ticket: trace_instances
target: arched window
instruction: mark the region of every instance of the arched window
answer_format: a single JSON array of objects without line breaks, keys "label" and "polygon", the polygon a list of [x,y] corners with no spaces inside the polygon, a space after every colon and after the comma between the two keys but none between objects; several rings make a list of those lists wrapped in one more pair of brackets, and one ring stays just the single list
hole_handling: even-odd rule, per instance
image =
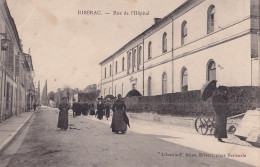
[{"label": "arched window", "polygon": [[122,71],[124,71],[124,62],[125,60],[123,56],[122,61]]},{"label": "arched window", "polygon": [[209,81],[216,80],[216,69],[215,62],[212,60],[210,60],[207,65],[207,81]]},{"label": "arched window", "polygon": [[214,32],[215,22],[215,7],[216,6],[212,5],[208,8],[207,15],[207,32],[208,34]]},{"label": "arched window", "polygon": [[106,77],[106,67],[104,73],[105,79]]},{"label": "arched window", "polygon": [[115,73],[119,72],[117,70],[117,62],[116,60],[115,67]]},{"label": "arched window", "polygon": [[122,90],[121,95],[123,98],[123,88],[124,84],[122,82]]},{"label": "arched window", "polygon": [[111,64],[110,65],[110,77],[112,75],[112,71]]},{"label": "arched window", "polygon": [[132,71],[133,73],[135,68],[136,54],[136,50],[134,48],[132,58]]},{"label": "arched window", "polygon": [[149,75],[147,83],[147,95],[150,96],[151,96],[151,77]]},{"label": "arched window", "polygon": [[142,46],[139,46],[138,50],[137,61],[137,70],[140,70],[141,60],[142,50]]},{"label": "arched window", "polygon": [[185,21],[183,21],[181,29],[181,43],[182,45],[187,43],[187,22]]},{"label": "arched window", "polygon": [[151,40],[148,44],[148,60],[152,58],[152,43]]},{"label": "arched window", "polygon": [[166,94],[167,92],[167,74],[164,72],[162,75],[162,94]]},{"label": "arched window", "polygon": [[163,53],[167,52],[167,34],[165,31],[162,38],[162,51]]},{"label": "arched window", "polygon": [[184,66],[181,72],[181,86],[182,92],[184,92],[188,91],[188,73],[186,68]]},{"label": "arched window", "polygon": [[129,75],[131,64],[131,52],[128,53],[127,62],[127,72]]}]

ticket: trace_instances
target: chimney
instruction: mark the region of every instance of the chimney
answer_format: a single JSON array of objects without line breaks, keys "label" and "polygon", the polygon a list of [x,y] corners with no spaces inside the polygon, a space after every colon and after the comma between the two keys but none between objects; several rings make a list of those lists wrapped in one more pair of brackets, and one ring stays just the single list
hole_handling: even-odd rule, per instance
[{"label": "chimney", "polygon": [[154,24],[157,24],[161,19],[162,18],[154,18]]}]

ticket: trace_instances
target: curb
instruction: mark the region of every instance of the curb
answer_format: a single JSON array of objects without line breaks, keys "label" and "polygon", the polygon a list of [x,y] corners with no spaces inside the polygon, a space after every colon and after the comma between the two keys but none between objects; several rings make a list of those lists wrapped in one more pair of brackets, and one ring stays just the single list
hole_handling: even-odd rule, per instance
[{"label": "curb", "polygon": [[26,127],[29,122],[31,118],[35,113],[34,111],[18,128],[6,138],[3,143],[0,144],[0,156],[4,150],[20,135],[25,127]]}]

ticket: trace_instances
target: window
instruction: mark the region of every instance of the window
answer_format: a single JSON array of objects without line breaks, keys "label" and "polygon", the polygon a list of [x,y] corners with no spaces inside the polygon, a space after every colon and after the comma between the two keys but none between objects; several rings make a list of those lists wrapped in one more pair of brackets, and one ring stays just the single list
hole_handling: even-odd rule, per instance
[{"label": "window", "polygon": [[124,62],[125,60],[123,56],[122,61],[122,71],[124,71]]},{"label": "window", "polygon": [[167,52],[167,34],[165,31],[162,38],[162,51],[163,53]]},{"label": "window", "polygon": [[151,77],[149,75],[147,85],[147,95],[150,96],[151,96]]},{"label": "window", "polygon": [[110,77],[112,74],[112,69],[110,64]]},{"label": "window", "polygon": [[132,72],[134,72],[135,66],[135,62],[136,54],[136,50],[134,48],[132,58]]},{"label": "window", "polygon": [[152,43],[151,40],[148,44],[148,60],[152,58]]},{"label": "window", "polygon": [[188,91],[188,73],[186,68],[184,66],[181,73],[181,86],[182,92],[184,92]]},{"label": "window", "polygon": [[136,84],[134,84],[136,83],[132,84],[132,89],[135,90],[136,88]]},{"label": "window", "polygon": [[181,29],[181,44],[183,45],[187,43],[187,22],[185,21],[183,21]]},{"label": "window", "polygon": [[166,94],[167,92],[167,74],[164,72],[162,75],[162,94]]},{"label": "window", "polygon": [[123,88],[124,84],[122,82],[122,93],[121,94],[123,98]]},{"label": "window", "polygon": [[214,32],[215,20],[215,7],[216,6],[212,5],[208,8],[207,15],[207,32],[208,34]]},{"label": "window", "polygon": [[127,72],[129,75],[131,64],[131,52],[128,53],[127,64]]},{"label": "window", "polygon": [[115,67],[115,73],[117,73],[117,62],[116,60]]},{"label": "window", "polygon": [[140,70],[141,60],[142,50],[142,46],[139,46],[138,50],[137,61],[137,70]]},{"label": "window", "polygon": [[207,65],[207,81],[209,81],[216,80],[216,69],[215,62],[212,60],[210,60]]},{"label": "window", "polygon": [[117,86],[115,86],[115,97],[117,97]]},{"label": "window", "polygon": [[104,73],[105,79],[106,77],[106,67]]}]

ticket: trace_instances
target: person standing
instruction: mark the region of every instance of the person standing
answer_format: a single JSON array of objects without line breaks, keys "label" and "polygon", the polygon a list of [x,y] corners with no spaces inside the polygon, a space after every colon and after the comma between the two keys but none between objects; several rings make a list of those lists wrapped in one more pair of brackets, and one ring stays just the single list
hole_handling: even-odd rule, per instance
[{"label": "person standing", "polygon": [[72,107],[73,113],[73,117],[78,116],[80,116],[82,112],[82,104],[79,102],[74,102]]},{"label": "person standing", "polygon": [[94,104],[92,103],[89,105],[90,111],[89,115],[93,115],[91,116],[96,115],[95,112]]},{"label": "person standing", "polygon": [[59,110],[60,110],[58,119],[58,123],[57,127],[62,129],[64,130],[68,129],[68,111],[70,108],[70,106],[68,102],[67,103],[67,98],[65,97],[63,97],[61,102],[59,106]]},{"label": "person standing", "polygon": [[126,108],[126,106],[124,102],[121,97],[121,93],[120,95],[119,93],[118,98],[114,103],[112,107],[113,113],[111,128],[112,128],[112,132],[119,133],[119,132],[124,133],[127,131],[127,123],[129,127],[130,127],[128,118],[125,112]]},{"label": "person standing", "polygon": [[98,101],[97,107],[97,111],[96,115],[97,113],[97,117],[99,120],[103,119],[104,109],[104,103],[103,105],[101,101]]},{"label": "person standing", "polygon": [[33,106],[34,110],[35,111],[37,107],[37,104],[34,102]]},{"label": "person standing", "polygon": [[108,120],[108,119],[110,115],[110,108],[111,108],[109,100],[107,99],[105,106],[105,112],[107,120]]},{"label": "person standing", "polygon": [[227,93],[228,95],[227,88],[224,86],[220,86],[215,90],[214,91],[212,97],[212,104],[214,109],[215,115],[215,128],[214,135],[218,140],[219,142],[223,142],[222,138],[227,138],[227,133],[226,129],[227,123],[228,103],[228,98]]},{"label": "person standing", "polygon": [[89,110],[89,106],[85,100],[82,104],[82,114],[86,116],[87,115],[88,115]]}]

